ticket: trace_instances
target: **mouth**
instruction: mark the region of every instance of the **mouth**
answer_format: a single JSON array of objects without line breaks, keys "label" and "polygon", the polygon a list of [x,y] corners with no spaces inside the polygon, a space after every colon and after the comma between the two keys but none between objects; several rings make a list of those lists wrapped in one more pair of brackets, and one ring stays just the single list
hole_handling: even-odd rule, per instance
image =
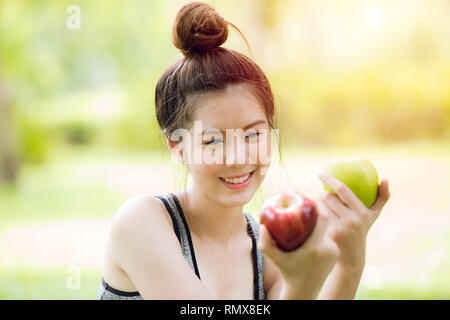
[{"label": "mouth", "polygon": [[255,171],[254,169],[252,172],[243,175],[232,177],[220,177],[219,179],[228,187],[232,189],[236,189],[244,187],[248,185]]}]

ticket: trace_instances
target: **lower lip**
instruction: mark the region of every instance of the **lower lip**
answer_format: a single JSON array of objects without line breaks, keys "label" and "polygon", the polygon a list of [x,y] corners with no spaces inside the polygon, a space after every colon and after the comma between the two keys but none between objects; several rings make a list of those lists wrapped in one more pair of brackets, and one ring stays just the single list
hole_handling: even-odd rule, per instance
[{"label": "lower lip", "polygon": [[234,184],[226,182],[220,179],[219,180],[227,187],[233,190],[237,190],[242,189],[246,187],[250,184],[254,172],[255,171],[251,172],[248,178],[244,181],[240,183]]}]

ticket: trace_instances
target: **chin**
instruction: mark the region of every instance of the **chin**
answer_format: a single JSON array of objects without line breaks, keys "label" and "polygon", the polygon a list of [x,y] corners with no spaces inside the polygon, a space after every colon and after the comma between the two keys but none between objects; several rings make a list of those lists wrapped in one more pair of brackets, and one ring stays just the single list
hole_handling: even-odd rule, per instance
[{"label": "chin", "polygon": [[254,196],[256,192],[259,185],[260,180],[260,176],[258,176],[255,171],[254,181],[246,188],[242,190],[231,190],[220,188],[221,192],[220,191],[222,202],[230,206],[242,206],[250,202]]},{"label": "chin", "polygon": [[221,197],[222,202],[226,205],[229,206],[243,206],[250,202],[253,197],[254,193],[255,192],[251,193],[248,191],[247,192],[243,192],[238,194],[228,195],[223,194]]}]

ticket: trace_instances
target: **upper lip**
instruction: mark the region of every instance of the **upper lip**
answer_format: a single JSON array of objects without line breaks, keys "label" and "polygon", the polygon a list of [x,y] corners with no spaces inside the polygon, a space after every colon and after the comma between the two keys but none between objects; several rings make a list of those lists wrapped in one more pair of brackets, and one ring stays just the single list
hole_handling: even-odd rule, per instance
[{"label": "upper lip", "polygon": [[237,176],[225,177],[220,177],[223,178],[232,179],[236,178],[240,178],[248,175],[254,171],[253,169],[253,171],[245,173],[246,174],[242,174]]}]

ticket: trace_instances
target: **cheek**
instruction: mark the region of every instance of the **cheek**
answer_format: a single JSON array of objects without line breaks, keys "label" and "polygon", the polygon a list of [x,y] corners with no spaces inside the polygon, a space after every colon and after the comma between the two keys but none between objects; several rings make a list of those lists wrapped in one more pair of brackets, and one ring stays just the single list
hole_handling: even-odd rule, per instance
[{"label": "cheek", "polygon": [[204,183],[210,181],[212,180],[210,179],[217,179],[220,170],[219,169],[219,165],[213,164],[209,165],[205,164],[198,164],[196,165],[192,165],[191,168],[191,173],[194,179],[203,184]]},{"label": "cheek", "polygon": [[255,163],[259,166],[266,166],[270,165],[271,157],[271,146],[270,135],[264,135],[259,141],[252,146],[250,152],[250,156],[254,162],[251,163]]}]

